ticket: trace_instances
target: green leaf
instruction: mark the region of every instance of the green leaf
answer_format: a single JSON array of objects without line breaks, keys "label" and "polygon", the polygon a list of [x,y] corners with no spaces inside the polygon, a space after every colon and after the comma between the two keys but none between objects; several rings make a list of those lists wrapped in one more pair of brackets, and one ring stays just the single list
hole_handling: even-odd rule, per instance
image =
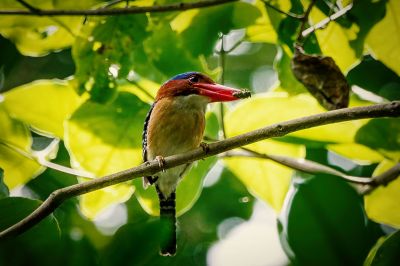
[{"label": "green leaf", "polygon": [[[177,16],[171,23],[172,29],[180,34],[180,40],[183,40],[183,49],[190,51],[191,55],[196,58],[201,55],[207,56],[211,55],[221,32],[225,34],[234,29],[244,28],[254,23],[255,21],[261,14],[258,8],[251,4],[243,2],[237,2],[235,3],[227,4],[194,11],[186,11]],[[189,19],[190,23],[181,23]],[[157,32],[158,36],[161,32]],[[220,20],[222,16],[224,19]]]},{"label": "green leaf", "polygon": [[287,46],[283,45],[284,46],[278,46],[278,52],[275,58],[274,63],[274,69],[277,71],[280,83],[280,87],[285,91],[292,95],[297,95],[295,94],[303,93],[307,91],[303,84],[300,83],[295,77],[291,69],[291,58],[293,54]]},{"label": "green leaf", "polygon": [[[341,26],[336,22],[334,21],[329,23],[327,27],[322,30],[317,30],[315,34],[317,38],[319,46],[323,54],[323,55],[332,57],[336,63],[343,73],[347,73],[354,64],[358,63],[358,59],[355,52],[351,46],[350,41],[356,38],[356,34],[358,31],[358,27],[355,25],[347,29]],[[313,8],[310,16],[313,21],[318,22],[322,20],[327,17],[317,8]]]},{"label": "green leaf", "polygon": [[350,71],[346,77],[351,85],[356,85],[375,94],[385,98],[389,100],[400,100],[400,77],[394,72],[379,61],[375,60],[370,56],[367,56],[363,58],[362,62]]},{"label": "green leaf", "polygon": [[38,164],[38,163],[22,154],[29,154],[32,141],[28,128],[22,123],[10,117],[5,110],[3,106],[0,103],[0,126],[1,130],[0,139],[0,166],[4,171],[4,181],[7,186],[12,189],[19,185],[25,184],[29,180],[35,177],[45,169]]},{"label": "green leaf", "polygon": [[327,149],[340,155],[355,161],[355,162],[363,165],[368,164],[381,162],[385,158],[384,155],[373,149],[363,145],[355,143],[345,143],[343,144],[333,144],[327,145]]},{"label": "green leaf", "polygon": [[112,240],[106,247],[101,261],[101,265],[150,265],[148,264],[157,265],[163,265],[165,258],[159,255],[159,246],[163,237],[160,223],[155,221],[147,222],[142,221],[137,223],[127,224],[122,227],[117,231]]},{"label": "green leaf", "polygon": [[362,144],[380,152],[390,158],[396,159],[400,158],[400,119],[396,118],[380,118],[376,119],[373,119],[359,129],[355,137],[356,142]]},{"label": "green leaf", "polygon": [[[386,186],[379,186],[373,191],[369,194],[364,197],[365,201],[365,207],[368,217],[373,220],[382,223],[390,225],[395,227],[400,228],[400,206],[399,201],[400,181],[400,177],[391,182]],[[378,165],[373,174],[374,177],[381,174],[388,170],[392,167],[399,162],[388,160],[384,160]]]},{"label": "green leaf", "polygon": [[364,266],[379,266],[396,265],[400,260],[400,253],[398,252],[400,249],[400,232],[399,230],[395,232],[384,238],[379,239],[375,246],[371,250],[369,254],[364,263]]},{"label": "green leaf", "polygon": [[[269,203],[278,212],[282,206],[284,198],[288,189],[293,170],[269,160],[249,158],[227,158],[225,161],[227,166],[245,185],[252,193]],[[297,109],[291,115],[296,116],[298,111],[295,104],[297,97],[290,98],[284,93],[270,93],[260,96],[256,96],[249,100],[242,101],[234,109],[227,113],[225,118],[226,124],[226,132],[228,137],[235,136],[265,126],[274,122],[287,120],[280,115],[287,115],[290,111],[288,110],[284,112],[282,108],[292,107]],[[287,156],[297,158],[304,158],[305,154],[305,149],[303,145],[297,145],[281,142],[274,140],[265,140],[246,146],[249,148],[261,153]],[[274,113],[276,115],[264,115]]]},{"label": "green leaf", "polygon": [[[6,198],[0,199],[0,211],[2,214],[0,217],[0,232],[12,225],[18,222],[27,216],[35,210],[43,202],[35,200],[19,197],[10,197]],[[37,241],[35,244],[38,246],[49,241],[51,239],[57,239],[60,235],[60,230],[58,226],[58,222],[53,215],[49,215],[38,224],[34,227],[15,239],[10,240],[13,241],[19,241],[28,240]],[[2,241],[1,244],[8,243]]]},{"label": "green leaf", "polygon": [[261,1],[256,1],[254,5],[258,9],[261,14],[261,17],[256,18],[255,22],[246,28],[246,39],[251,42],[257,42],[276,43],[277,39],[277,35],[271,22],[266,9],[265,4]]},{"label": "green leaf", "polygon": [[[216,162],[216,157],[212,157],[204,160],[199,161],[195,163],[190,170],[184,177],[179,184],[177,188],[176,195],[176,208],[177,216],[181,215],[187,211],[192,207],[199,197],[202,190],[202,185],[205,177],[209,171],[213,166]],[[135,194],[139,202],[145,211],[151,215],[155,216],[159,215],[159,202],[158,197],[156,191],[153,187],[146,189],[143,188],[141,180],[137,180],[135,183],[137,189]]]},{"label": "green leaf", "polygon": [[359,32],[356,32],[357,36],[358,37],[350,41],[350,44],[355,51],[358,57],[362,55],[364,51],[365,41],[367,35],[373,26],[380,20],[385,16],[385,6],[387,1],[363,0],[365,1],[358,1],[350,2],[342,6],[347,6],[347,4],[354,4],[348,13],[347,18],[352,20],[353,23],[356,23],[359,28]]},{"label": "green leaf", "polygon": [[33,127],[39,131],[59,138],[63,138],[64,132],[64,122],[78,106],[82,101],[75,92],[71,85],[67,81],[57,80],[40,80],[15,88],[4,94],[4,105],[7,111],[14,117]]},{"label": "green leaf", "polygon": [[366,40],[368,47],[372,50],[372,54],[399,75],[400,75],[400,66],[398,63],[400,60],[400,51],[398,48],[400,44],[400,23],[398,19],[400,15],[400,6],[396,0],[389,0],[386,4],[386,14],[384,18],[376,24],[374,26],[369,33]]},{"label": "green leaf", "polygon": [[[81,24],[81,18],[77,17],[48,17],[20,16],[16,15],[14,16],[2,16],[0,19],[0,33],[13,42],[21,53],[27,56],[43,56],[52,51],[63,49],[69,46],[73,43],[75,36],[78,32]],[[45,9],[56,9],[51,0],[33,0],[29,2],[32,6]],[[16,1],[11,1],[7,0],[1,2],[0,6],[5,9],[24,9],[24,7]]]},{"label": "green leaf", "polygon": [[[230,127],[235,129],[235,135],[241,133],[251,130],[257,129],[269,125],[309,115],[326,112],[317,102],[313,97],[308,94],[302,94],[294,96],[290,96],[286,93],[282,92],[273,92],[271,93],[259,94],[250,99],[243,100],[237,105],[227,115],[227,125],[232,124]],[[357,130],[365,124],[366,120],[356,120],[352,121],[337,123],[308,129],[299,131],[289,134],[289,136],[313,141],[331,143],[353,143]],[[275,139],[280,141],[280,138]]]},{"label": "green leaf", "polygon": [[340,178],[327,175],[319,175],[305,180],[298,178],[294,179],[293,185],[287,196],[284,209],[281,214],[279,227],[281,243],[287,253],[296,264],[303,265],[361,265],[375,239],[368,229],[361,201],[355,190]]},{"label": "green leaf", "polygon": [[[126,92],[121,92],[113,102],[105,105],[89,101],[80,106],[67,122],[66,129],[65,144],[71,155],[72,163],[73,166],[93,173],[97,176],[102,176],[120,171],[137,165],[142,162],[142,156],[141,139],[144,119],[150,106],[142,102],[133,94]],[[80,199],[80,204],[81,210],[88,218],[93,218],[109,205],[126,201],[132,194],[134,189],[131,184],[120,184],[83,195]]]},{"label": "green leaf", "polygon": [[[246,186],[250,193],[266,202],[277,212],[281,211],[285,196],[288,190],[292,174],[293,174],[293,169],[281,165],[270,160],[249,158],[226,158],[224,161],[229,170],[233,172],[242,183]],[[259,142],[245,147],[261,153],[286,156],[298,158],[305,158],[305,150],[304,146],[284,143],[270,140]]]},{"label": "green leaf", "polygon": [[153,28],[153,34],[144,41],[144,48],[146,52],[147,59],[161,72],[168,77],[173,76],[179,73],[185,72],[189,70],[194,71],[204,71],[200,61],[190,54],[190,48],[185,45],[183,39],[175,32],[174,32],[169,24],[164,22],[159,24]]},{"label": "green leaf", "polygon": [[3,180],[4,174],[4,172],[2,168],[0,168],[0,199],[4,198],[9,196],[9,192],[8,188],[5,184]]},{"label": "green leaf", "polygon": [[82,29],[82,33],[77,37],[73,49],[73,55],[76,66],[76,71],[75,76],[77,80],[77,85],[79,93],[88,92],[95,101],[104,102],[111,100],[115,95],[117,89],[116,78],[125,78],[131,69],[137,72],[142,73],[149,69],[148,64],[148,60],[144,53],[143,43],[148,34],[146,31],[148,21],[145,14],[135,14],[137,15],[117,16],[110,16],[106,18],[89,20]]}]

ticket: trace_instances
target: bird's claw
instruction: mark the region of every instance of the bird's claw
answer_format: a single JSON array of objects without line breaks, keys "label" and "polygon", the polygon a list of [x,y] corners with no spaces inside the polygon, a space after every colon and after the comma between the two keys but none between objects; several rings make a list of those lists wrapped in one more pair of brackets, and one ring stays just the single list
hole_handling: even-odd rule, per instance
[{"label": "bird's claw", "polygon": [[203,142],[202,143],[201,141],[200,146],[206,154],[209,152],[209,145],[207,143]]},{"label": "bird's claw", "polygon": [[165,164],[165,159],[161,156],[157,156],[156,155],[155,160],[157,160],[159,166],[162,170],[162,172],[165,172],[165,168],[164,170]]}]

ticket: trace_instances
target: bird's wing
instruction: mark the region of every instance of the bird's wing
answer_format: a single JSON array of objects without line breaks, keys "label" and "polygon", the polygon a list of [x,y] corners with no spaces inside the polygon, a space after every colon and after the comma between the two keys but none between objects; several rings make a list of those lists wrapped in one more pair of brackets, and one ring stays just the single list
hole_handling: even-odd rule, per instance
[{"label": "bird's wing", "polygon": [[[142,154],[143,162],[147,162],[148,161],[147,154],[147,135],[148,125],[152,111],[153,111],[155,104],[154,102],[146,116],[144,123],[144,126],[142,136]],[[144,176],[143,179],[143,184],[144,188],[146,188],[153,183],[153,178],[150,176]]]}]

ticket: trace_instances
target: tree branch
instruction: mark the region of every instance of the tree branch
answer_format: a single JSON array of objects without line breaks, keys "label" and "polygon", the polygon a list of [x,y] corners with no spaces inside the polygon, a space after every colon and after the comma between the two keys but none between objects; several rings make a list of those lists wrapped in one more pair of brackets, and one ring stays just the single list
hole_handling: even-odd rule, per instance
[{"label": "tree branch", "polygon": [[316,2],[316,0],[311,0],[310,4],[309,5],[304,13],[304,14],[301,19],[302,19],[301,26],[300,24],[300,29],[298,35],[296,39],[296,45],[300,45],[303,39],[302,33],[308,21],[308,19],[312,9]]},{"label": "tree branch", "polygon": [[39,8],[34,7],[22,0],[17,0],[22,4],[29,10],[0,10],[0,15],[23,15],[46,16],[96,16],[119,15],[134,14],[150,12],[154,13],[159,12],[181,11],[198,8],[202,8],[234,2],[239,0],[206,0],[194,2],[186,3],[177,3],[159,6],[140,6],[120,8],[100,8],[96,9],[74,10],[63,10],[59,9],[55,10],[37,9]]},{"label": "tree branch", "polygon": [[[380,117],[396,117],[400,116],[400,101],[361,107],[349,108],[345,108],[300,118],[275,124],[237,136],[213,143],[209,143],[207,151],[201,148],[186,153],[170,156],[165,158],[164,170],[180,165],[215,155],[236,148],[250,144],[264,139],[283,136],[295,131],[328,124],[358,119]],[[83,183],[70,186],[54,191],[37,209],[25,218],[1,232],[0,233],[0,240],[23,233],[38,223],[55,210],[61,203],[67,199],[109,186],[144,176],[150,176],[162,170],[156,160],[139,165],[136,167]]]},{"label": "tree branch", "polygon": [[278,8],[270,3],[270,1],[266,1],[265,0],[261,1],[263,2],[265,6],[270,8],[274,10],[279,13],[283,14],[289,17],[296,19],[303,19],[304,15],[300,15],[289,12],[286,12]]},{"label": "tree branch", "polygon": [[363,195],[366,195],[370,193],[379,186],[385,186],[389,183],[397,178],[400,174],[400,163],[397,163],[397,164],[388,170],[381,174],[373,177],[371,178],[373,182],[370,184],[364,186],[359,189],[359,193]]},{"label": "tree branch", "polygon": [[333,168],[320,164],[319,163],[301,158],[293,158],[285,156],[275,155],[270,155],[261,153],[242,147],[241,149],[246,152],[239,152],[229,151],[224,154],[223,153],[223,157],[244,157],[265,159],[270,160],[293,169],[295,170],[312,174],[316,174],[321,173],[333,175],[340,177],[349,182],[357,184],[361,184],[365,185],[374,183],[373,179],[369,177],[362,177],[346,175],[346,174]]}]

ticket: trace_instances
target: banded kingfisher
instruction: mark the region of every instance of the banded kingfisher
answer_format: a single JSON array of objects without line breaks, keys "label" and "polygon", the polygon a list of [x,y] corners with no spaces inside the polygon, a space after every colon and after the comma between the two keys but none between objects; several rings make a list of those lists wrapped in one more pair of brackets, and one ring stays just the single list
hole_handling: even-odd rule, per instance
[{"label": "banded kingfisher", "polygon": [[[197,72],[189,72],[177,75],[162,85],[158,91],[154,102],[149,111],[145,120],[143,134],[143,158],[144,162],[153,160],[157,160],[162,169],[164,162],[164,157],[186,152],[204,145],[202,141],[205,127],[205,115],[207,104],[214,102],[223,102],[236,100],[243,97],[246,92],[215,83],[212,79],[201,73]],[[175,200],[175,191],[179,181],[190,167],[190,163],[162,171],[153,176],[149,176],[143,177],[143,184],[146,189],[150,185],[154,184],[159,198],[160,210],[160,219],[165,228],[168,235],[166,240],[160,245],[160,254],[166,256],[173,256],[176,252],[176,223]]]}]

